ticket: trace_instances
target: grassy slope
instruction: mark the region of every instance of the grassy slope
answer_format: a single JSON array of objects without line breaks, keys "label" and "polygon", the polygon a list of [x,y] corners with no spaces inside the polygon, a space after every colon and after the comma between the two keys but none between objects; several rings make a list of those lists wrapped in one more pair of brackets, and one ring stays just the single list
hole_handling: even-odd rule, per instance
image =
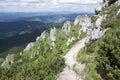
[{"label": "grassy slope", "polygon": [[[9,64],[5,67],[8,67],[9,69],[6,70],[2,69],[4,68],[0,69],[2,76],[0,79],[5,79],[9,78],[11,80],[16,79],[16,77],[19,77],[19,79],[26,79],[32,80],[30,79],[41,80],[55,80],[57,76],[58,73],[60,73],[64,67],[64,61],[63,57],[74,44],[76,42],[80,39],[78,39],[78,34],[79,30],[81,27],[77,25],[78,26],[74,26],[73,22],[72,24],[71,22],[72,29],[71,27],[71,32],[69,34],[65,34],[62,29],[58,28],[57,29],[57,35],[56,33],[57,40],[55,42],[56,45],[54,49],[50,49],[51,41],[49,40],[50,30],[51,29],[47,29],[46,32],[46,37],[45,39],[36,41],[33,47],[28,51],[26,51],[20,52],[24,55],[15,54],[14,57],[14,63],[13,67],[10,68]],[[76,37],[76,40],[72,42],[69,46],[66,45],[67,39],[72,37]],[[38,55],[35,55],[34,58],[31,58],[31,57],[34,53],[38,53]],[[35,76],[34,77],[32,76],[28,76],[30,75],[26,73],[27,72],[32,73],[30,74]],[[84,36],[81,36],[81,39],[87,34],[83,33],[82,33]],[[7,73],[9,75],[3,75]],[[38,73],[34,72],[37,70]],[[16,69],[15,71],[12,69]],[[8,73],[13,73],[11,74]],[[22,72],[19,72],[20,71]]]},{"label": "grassy slope", "polygon": [[[104,8],[102,12],[101,11],[101,15],[104,14],[108,14],[107,19],[107,20],[102,23],[102,28],[108,28],[108,27],[112,29],[110,29],[106,32],[105,36],[100,38],[100,39],[93,42],[92,40],[91,43],[87,44],[87,46],[83,48],[80,52],[77,57],[77,60],[82,62],[85,63],[86,63],[86,68],[85,66],[84,73],[82,73],[86,75],[85,80],[100,80],[102,79],[98,73],[97,69],[96,69],[98,64],[99,64],[96,59],[99,55],[98,52],[100,49],[100,44],[102,44],[104,39],[106,39],[108,35],[111,35],[111,39],[112,38],[112,34],[120,30],[119,27],[120,29],[120,13],[117,17],[116,14],[117,12],[120,7],[120,6],[113,6],[109,8]],[[98,18],[95,16],[93,17],[92,18],[93,22]]]}]

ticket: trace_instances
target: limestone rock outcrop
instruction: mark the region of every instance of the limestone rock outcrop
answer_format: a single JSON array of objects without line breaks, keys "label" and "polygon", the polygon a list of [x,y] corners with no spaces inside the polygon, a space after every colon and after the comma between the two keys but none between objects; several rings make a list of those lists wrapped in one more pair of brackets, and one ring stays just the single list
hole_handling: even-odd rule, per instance
[{"label": "limestone rock outcrop", "polygon": [[62,29],[66,34],[70,33],[71,29],[72,25],[71,27],[71,22],[70,21],[66,21],[63,26]]},{"label": "limestone rock outcrop", "polygon": [[120,8],[117,13],[118,16],[120,13]]},{"label": "limestone rock outcrop", "polygon": [[95,40],[99,38],[105,34],[106,30],[109,30],[107,29],[103,30],[101,29],[101,25],[104,20],[106,20],[107,15],[106,14],[104,15],[98,16],[100,17],[96,20],[95,24],[95,28],[91,29],[88,29],[87,32],[87,36],[86,43],[87,43],[91,40]]},{"label": "limestone rock outcrop", "polygon": [[96,8],[95,9],[95,13],[98,14],[101,12],[104,7],[108,7],[109,6],[108,2],[109,4],[109,0],[101,0],[98,4]]},{"label": "limestone rock outcrop", "polygon": [[84,16],[77,16],[74,22],[74,25],[78,25],[82,27],[81,28],[79,31],[78,39],[79,39],[82,32],[85,32],[85,34],[92,25],[91,20],[91,18],[86,15],[82,15]]},{"label": "limestone rock outcrop", "polygon": [[55,27],[51,29],[50,32],[50,40],[54,42],[56,39],[56,28]]},{"label": "limestone rock outcrop", "polygon": [[96,23],[95,21],[96,28],[100,28],[101,26],[102,21],[106,20],[107,15],[105,14],[106,15],[99,16],[99,17],[96,21]]},{"label": "limestone rock outcrop", "polygon": [[1,67],[3,67],[7,65],[12,65],[14,63],[13,60],[13,55],[8,54],[6,58],[5,57],[5,61],[1,64]]},{"label": "limestone rock outcrop", "polygon": [[74,37],[70,38],[68,38],[66,45],[69,46],[71,42],[75,41],[77,39]]},{"label": "limestone rock outcrop", "polygon": [[34,42],[30,42],[26,47],[24,50],[24,51],[28,51],[29,50],[34,46]]},{"label": "limestone rock outcrop", "polygon": [[56,28],[55,27],[51,29],[50,32],[50,39],[52,42],[50,47],[51,47],[52,50],[55,46],[56,36]]},{"label": "limestone rock outcrop", "polygon": [[42,32],[44,33],[40,33],[42,34],[36,38],[36,41],[39,40],[45,39],[46,35],[46,31]]},{"label": "limestone rock outcrop", "polygon": [[90,21],[91,23],[91,18],[90,18],[86,15],[82,15],[84,16],[77,16],[74,22],[74,25],[84,25],[85,23],[89,23],[85,25],[90,26],[91,25]]}]

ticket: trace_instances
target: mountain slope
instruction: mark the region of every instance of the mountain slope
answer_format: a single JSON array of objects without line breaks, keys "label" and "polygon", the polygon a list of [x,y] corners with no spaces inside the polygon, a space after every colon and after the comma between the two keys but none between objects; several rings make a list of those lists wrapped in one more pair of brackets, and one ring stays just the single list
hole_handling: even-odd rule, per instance
[{"label": "mountain slope", "polygon": [[65,63],[66,67],[62,70],[64,71],[60,73],[59,76],[58,80],[79,80],[77,79],[82,80],[80,76],[75,73],[77,72],[74,72],[73,67],[74,66],[78,66],[80,70],[78,70],[82,72],[84,68],[85,64],[80,63],[79,64],[76,60],[77,55],[80,50],[80,49],[84,47],[86,42],[86,38],[85,38],[81,40],[76,43],[69,51],[64,57],[65,57]]},{"label": "mountain slope", "polygon": [[120,79],[119,72],[120,71],[119,64],[120,57],[119,54],[119,49],[120,35],[119,37],[120,32],[119,27],[120,29],[119,21],[120,23],[120,10],[119,12],[120,7],[119,0],[115,2],[111,0],[110,0],[109,4],[107,0],[104,0],[96,9],[96,15],[92,17],[92,18],[85,15],[76,17],[74,23],[69,21],[66,21],[63,26],[62,29],[53,27],[44,31],[41,35],[36,38],[36,41],[29,44],[27,46],[20,54],[14,54],[8,55],[4,61],[2,62],[0,70],[1,80],[9,79],[10,80],[18,80],[16,79],[23,80],[23,79],[28,80],[59,80],[103,80],[101,79],[108,80],[113,80]]}]

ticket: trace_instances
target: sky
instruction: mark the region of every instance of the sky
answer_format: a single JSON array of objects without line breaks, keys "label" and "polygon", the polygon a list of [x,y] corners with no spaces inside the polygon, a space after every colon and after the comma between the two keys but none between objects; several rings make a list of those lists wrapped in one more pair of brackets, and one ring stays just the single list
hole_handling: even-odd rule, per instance
[{"label": "sky", "polygon": [[69,12],[94,12],[94,10],[97,4],[100,0],[0,0],[0,12],[66,12],[64,11]]}]

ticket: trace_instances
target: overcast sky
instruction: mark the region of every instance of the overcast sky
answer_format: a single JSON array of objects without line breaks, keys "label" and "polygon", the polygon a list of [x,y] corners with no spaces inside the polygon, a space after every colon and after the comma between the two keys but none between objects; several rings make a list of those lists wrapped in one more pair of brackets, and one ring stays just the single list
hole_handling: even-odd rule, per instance
[{"label": "overcast sky", "polygon": [[53,11],[51,12],[62,11],[77,12],[94,12],[94,7],[95,9],[96,5],[99,1],[100,0],[0,0],[0,12],[47,12],[51,11],[49,12]]}]

